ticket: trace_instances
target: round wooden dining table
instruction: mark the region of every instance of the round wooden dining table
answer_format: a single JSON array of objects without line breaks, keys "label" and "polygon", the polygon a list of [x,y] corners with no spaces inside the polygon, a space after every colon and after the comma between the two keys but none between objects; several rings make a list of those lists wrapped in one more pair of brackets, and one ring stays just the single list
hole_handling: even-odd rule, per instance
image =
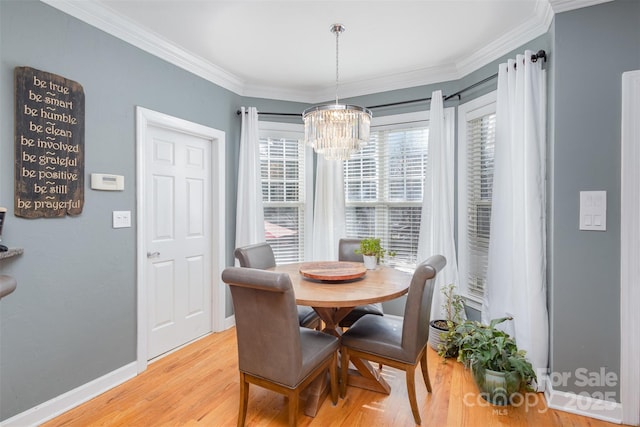
[{"label": "round wooden dining table", "polygon": [[280,272],[285,272],[289,274],[294,290],[297,304],[313,307],[325,324],[324,331],[339,337],[342,333],[339,323],[354,307],[367,304],[391,300],[399,297],[408,292],[411,275],[387,266],[379,265],[375,270],[365,270],[362,263],[337,261],[322,261],[318,262],[307,262],[279,265],[269,270]]},{"label": "round wooden dining table", "polygon": [[[338,323],[357,306],[387,301],[400,297],[408,292],[411,279],[411,274],[387,266],[379,265],[375,270],[365,270],[362,263],[330,261],[320,262],[308,262],[279,265],[268,270],[288,273],[293,286],[297,305],[312,306],[324,323],[324,332],[340,337],[343,332]],[[349,371],[348,384],[354,386],[386,394],[390,394],[390,386],[381,375],[381,369],[376,369],[366,360],[352,357],[350,361],[356,369]],[[314,417],[320,403],[327,394],[326,384],[316,384],[309,387],[310,395],[304,413]]]}]

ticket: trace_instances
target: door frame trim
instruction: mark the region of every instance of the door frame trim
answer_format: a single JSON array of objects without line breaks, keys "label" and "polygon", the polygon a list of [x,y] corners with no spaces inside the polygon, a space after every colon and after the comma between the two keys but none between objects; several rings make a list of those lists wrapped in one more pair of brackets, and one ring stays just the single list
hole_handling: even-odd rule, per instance
[{"label": "door frame trim", "polygon": [[[211,210],[212,254],[211,331],[216,332],[224,330],[225,314],[225,288],[219,278],[225,263],[225,132],[141,107],[136,106],[136,212],[137,296],[137,370],[139,374],[148,368],[148,317],[146,279],[146,255],[144,227],[140,226],[145,220],[147,209],[144,202],[144,195],[147,190],[145,179],[146,170],[145,155],[145,144],[148,126],[155,126],[190,134],[211,141]],[[223,236],[217,240],[213,236]]]},{"label": "door frame trim", "polygon": [[620,316],[621,327],[620,366],[620,401],[622,405],[622,423],[636,425],[640,424],[640,403],[638,399],[640,392],[640,364],[638,364],[637,355],[640,351],[640,343],[637,338],[640,334],[640,313],[636,305],[640,298],[640,266],[637,261],[640,257],[640,241],[637,237],[640,233],[640,124],[637,119],[640,114],[640,70],[622,73],[621,161],[621,207]]}]

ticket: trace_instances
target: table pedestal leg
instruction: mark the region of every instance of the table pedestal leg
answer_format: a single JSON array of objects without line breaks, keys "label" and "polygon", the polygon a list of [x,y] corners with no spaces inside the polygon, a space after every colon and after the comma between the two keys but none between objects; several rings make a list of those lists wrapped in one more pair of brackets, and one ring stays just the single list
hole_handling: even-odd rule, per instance
[{"label": "table pedestal leg", "polygon": [[353,386],[385,394],[390,394],[391,387],[381,375],[381,370],[376,370],[368,361],[351,356],[350,361],[358,371],[349,369],[347,384]]},{"label": "table pedestal leg", "polygon": [[325,329],[324,327],[323,332],[339,337],[342,335],[342,331],[339,325],[340,321],[345,318],[347,314],[348,314],[352,311],[354,307],[326,308],[328,307],[313,307],[316,312],[325,324]]}]

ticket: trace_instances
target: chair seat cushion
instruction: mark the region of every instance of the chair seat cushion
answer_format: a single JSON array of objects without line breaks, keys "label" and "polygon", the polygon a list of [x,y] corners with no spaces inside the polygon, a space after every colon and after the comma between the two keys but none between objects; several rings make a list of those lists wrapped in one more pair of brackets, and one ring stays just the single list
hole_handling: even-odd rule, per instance
[{"label": "chair seat cushion", "polygon": [[261,373],[248,370],[239,369],[242,371],[255,376],[291,389],[297,388],[322,361],[338,350],[340,346],[340,342],[338,338],[328,334],[312,329],[300,327],[300,337],[302,361],[300,369],[297,373],[292,370],[293,366],[283,366],[282,360],[263,360],[262,365],[263,372],[267,365],[271,364],[274,372],[285,370],[287,374],[279,375],[279,380],[273,379],[277,374],[266,376]]},{"label": "chair seat cushion", "polygon": [[321,361],[325,359],[338,350],[340,345],[340,340],[336,337],[316,330],[305,328],[300,328],[300,332],[302,355],[302,368],[298,383],[305,379],[314,368],[319,365]]},{"label": "chair seat cushion", "polygon": [[341,337],[341,344],[346,347],[371,354],[378,355],[405,363],[415,363],[414,357],[402,348],[402,333],[403,323],[401,319],[394,319],[386,317],[371,315],[365,315],[353,324]]},{"label": "chair seat cushion", "polygon": [[344,327],[349,327],[353,325],[356,321],[362,317],[367,314],[371,314],[380,316],[384,316],[383,315],[382,303],[372,303],[374,304],[369,304],[355,307],[351,312],[340,321],[339,326]]},{"label": "chair seat cushion", "polygon": [[297,306],[298,314],[299,325],[305,327],[309,327],[314,324],[319,320],[319,316],[311,307],[307,306],[302,306]]}]

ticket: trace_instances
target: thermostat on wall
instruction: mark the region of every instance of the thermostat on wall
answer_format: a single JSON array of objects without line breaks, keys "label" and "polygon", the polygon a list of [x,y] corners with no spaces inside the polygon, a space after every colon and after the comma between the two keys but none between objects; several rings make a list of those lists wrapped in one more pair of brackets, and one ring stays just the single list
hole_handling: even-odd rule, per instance
[{"label": "thermostat on wall", "polygon": [[95,173],[91,173],[91,188],[95,190],[118,191],[124,190],[124,176],[120,175],[105,174]]}]

